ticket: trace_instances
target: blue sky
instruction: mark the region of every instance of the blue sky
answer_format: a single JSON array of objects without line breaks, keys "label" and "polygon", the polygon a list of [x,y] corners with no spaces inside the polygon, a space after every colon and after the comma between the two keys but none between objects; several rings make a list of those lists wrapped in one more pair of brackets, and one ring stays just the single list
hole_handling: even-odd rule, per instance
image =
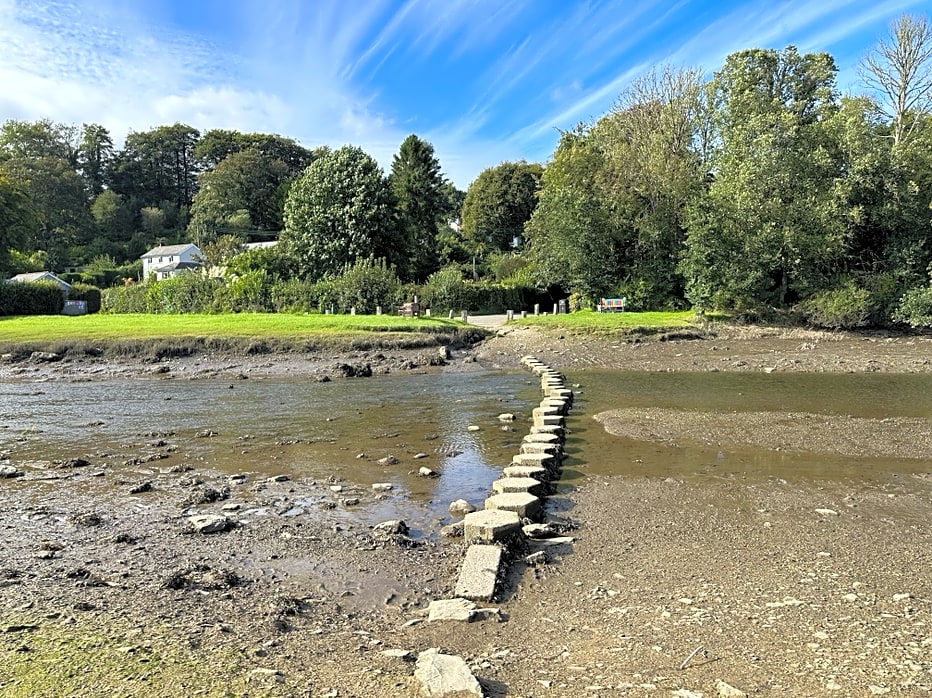
[{"label": "blue sky", "polygon": [[306,146],[356,144],[377,158],[386,171],[403,138],[412,132],[432,143],[446,175],[464,190],[481,170],[507,160],[547,161],[557,143],[558,131],[600,117],[612,106],[629,82],[653,65],[696,66],[711,74],[729,53],[746,48],[796,46],[802,51],[828,51],[836,58],[842,92],[863,92],[854,69],[860,56],[888,32],[890,22],[900,14],[928,12],[928,0],[783,0],[751,2],[732,0],[680,0],[676,2],[531,0],[0,0],[0,120],[46,118],[71,124],[93,122],[105,125],[119,145],[129,130],[141,131],[178,121],[200,129],[219,128],[275,133],[294,138]]}]

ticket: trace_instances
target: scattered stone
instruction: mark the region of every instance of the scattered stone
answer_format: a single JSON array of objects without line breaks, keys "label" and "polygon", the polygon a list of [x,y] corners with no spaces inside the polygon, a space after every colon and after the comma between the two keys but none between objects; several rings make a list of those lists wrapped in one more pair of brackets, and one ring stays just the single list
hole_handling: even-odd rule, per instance
[{"label": "scattered stone", "polygon": [[0,464],[0,479],[8,479],[20,477],[24,474],[17,469],[17,468],[8,464]]},{"label": "scattered stone", "polygon": [[477,432],[481,430],[480,426],[474,425],[470,425],[467,427],[467,431],[472,432]]},{"label": "scattered stone", "polygon": [[516,415],[512,413],[503,413],[498,415],[498,420],[501,422],[512,422],[516,420]]},{"label": "scattered stone", "polygon": [[439,477],[439,473],[429,468],[425,467],[421,467],[418,471],[418,474],[420,477],[433,478]]},{"label": "scattered stone", "polygon": [[390,535],[407,535],[409,531],[407,524],[401,520],[390,520],[378,524],[373,527],[373,532]]},{"label": "scattered stone", "polygon": [[424,694],[429,698],[441,698],[457,695],[467,696],[471,695],[480,697],[484,696],[482,688],[464,660],[458,656],[441,654],[439,648],[432,648],[420,653],[416,661],[415,678],[421,683]]},{"label": "scattered stone", "polygon": [[453,516],[465,516],[465,515],[476,511],[476,507],[471,504],[466,500],[462,499],[459,499],[452,502],[449,506],[449,513]]},{"label": "scattered stone", "polygon": [[548,557],[545,551],[541,550],[524,557],[522,561],[527,565],[532,567],[541,565],[545,565],[549,563]]},{"label": "scattered stone", "polygon": [[250,671],[249,681],[258,680],[273,681],[276,683],[282,683],[284,680],[284,675],[276,669],[262,668],[257,668]]},{"label": "scattered stone", "polygon": [[463,537],[465,528],[465,523],[461,520],[448,525],[441,528],[440,533],[441,536],[447,538],[456,538]]},{"label": "scattered stone", "polygon": [[900,602],[909,600],[911,597],[911,593],[898,593],[894,594],[892,598],[894,602]]},{"label": "scattered stone", "polygon": [[89,466],[90,462],[82,458],[72,458],[70,459],[53,461],[54,466],[61,469],[68,469],[81,468]]},{"label": "scattered stone", "polygon": [[826,516],[837,516],[840,514],[836,511],[831,509],[823,508],[814,510],[819,514]]},{"label": "scattered stone", "polygon": [[42,363],[53,362],[61,360],[62,356],[59,354],[48,352],[36,351],[31,353],[30,360],[35,363]]},{"label": "scattered stone", "polygon": [[467,551],[455,588],[454,594],[458,597],[476,601],[491,601],[495,593],[502,565],[502,548],[496,545],[471,545]]},{"label": "scattered stone", "polygon": [[399,461],[394,455],[390,455],[385,457],[378,460],[378,464],[386,466],[391,465],[396,465]]},{"label": "scattered stone", "polygon": [[748,698],[748,694],[732,686],[724,681],[720,679],[716,683],[716,688],[719,698]]},{"label": "scattered stone", "polygon": [[188,517],[188,521],[193,525],[196,532],[206,534],[225,532],[231,527],[231,523],[227,516],[211,514],[201,514]]},{"label": "scattered stone", "polygon": [[387,492],[392,491],[394,487],[392,483],[373,483],[371,487],[372,490],[378,492]]},{"label": "scattered stone", "polygon": [[228,477],[230,484],[243,484],[247,482],[248,478],[247,474],[235,474]]},{"label": "scattered stone", "polygon": [[195,438],[211,438],[217,436],[218,434],[215,430],[206,429],[200,431],[195,434]]},{"label": "scattered stone", "polygon": [[[431,601],[428,608],[428,622],[452,621],[461,622],[473,622],[493,618],[501,620],[501,614],[498,608],[481,608],[471,601],[461,598],[437,600]],[[409,621],[404,627],[414,623]]]},{"label": "scattered stone", "polygon": [[354,497],[349,498],[345,498],[341,500],[341,504],[345,507],[347,507],[359,505],[361,499]]},{"label": "scattered stone", "polygon": [[343,486],[341,485],[333,485],[329,486],[330,491],[331,491],[335,493],[339,493],[343,491]]},{"label": "scattered stone", "polygon": [[129,490],[129,494],[133,495],[138,494],[149,492],[153,490],[153,485],[151,481],[145,481],[141,483],[134,486]]},{"label": "scattered stone", "polygon": [[423,459],[428,457],[428,454],[423,452],[419,452],[412,457],[415,459]]},{"label": "scattered stone", "polygon": [[381,651],[380,655],[393,659],[399,659],[403,661],[414,661],[415,657],[411,651],[402,649],[389,649]]},{"label": "scattered stone", "polygon": [[269,478],[267,481],[277,483],[286,482],[290,480],[290,476],[283,474],[279,474]]},{"label": "scattered stone", "polygon": [[555,527],[549,523],[534,523],[523,526],[523,531],[526,537],[533,539],[550,538],[555,536],[559,533]]}]

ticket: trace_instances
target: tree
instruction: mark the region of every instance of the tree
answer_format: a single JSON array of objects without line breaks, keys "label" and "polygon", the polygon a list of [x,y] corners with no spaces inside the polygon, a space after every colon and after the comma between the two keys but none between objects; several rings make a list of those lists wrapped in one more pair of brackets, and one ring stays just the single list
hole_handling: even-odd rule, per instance
[{"label": "tree", "polygon": [[412,134],[405,139],[393,159],[389,182],[395,201],[400,236],[405,253],[399,264],[402,279],[423,282],[432,273],[440,268],[437,236],[447,210],[447,200],[439,161],[434,155],[434,146]]},{"label": "tree", "polygon": [[111,190],[107,189],[98,194],[94,199],[91,205],[91,214],[105,237],[111,241],[126,241],[131,237],[133,222],[133,213],[123,196]]},{"label": "tree", "polygon": [[622,258],[616,219],[612,214],[612,202],[604,190],[605,155],[596,141],[583,126],[563,134],[552,160],[543,174],[539,203],[526,227],[531,258],[537,270],[539,284],[544,287],[559,286],[592,299],[604,296],[616,285],[622,274]]},{"label": "tree", "polygon": [[867,53],[860,63],[859,72],[866,85],[880,95],[880,107],[885,116],[893,122],[892,136],[894,147],[911,135],[921,116],[928,117],[932,107],[932,26],[925,16],[902,15],[891,24],[889,35],[879,41],[877,46]]},{"label": "tree", "polygon": [[233,234],[244,236],[253,231],[278,232],[282,226],[282,215],[287,186],[291,175],[286,164],[278,159],[253,149],[248,149],[231,153],[212,170],[202,173],[199,178],[199,190],[194,198],[191,210],[191,220],[188,227],[192,240],[199,245],[215,241],[218,235]]},{"label": "tree", "polygon": [[836,112],[834,60],[827,54],[800,55],[793,46],[783,50],[746,50],[729,56],[713,82],[721,108],[716,116],[716,137],[720,143],[711,163],[712,179],[706,196],[698,197],[691,203],[686,255],[681,267],[686,278],[688,298],[699,308],[784,306],[817,290],[837,269],[838,261],[845,250],[846,233],[832,189],[833,183],[842,172],[840,159],[825,124]]},{"label": "tree", "polygon": [[284,219],[285,227],[279,241],[293,258],[298,274],[313,280],[338,275],[346,265],[370,256],[387,257],[385,252],[396,248],[392,215],[391,194],[381,169],[373,158],[356,146],[343,146],[314,161],[293,184],[285,204]]},{"label": "tree", "polygon": [[277,135],[253,133],[246,134],[236,131],[220,129],[211,129],[205,133],[194,148],[194,155],[206,171],[215,167],[232,154],[251,149],[269,159],[281,161],[287,169],[289,177],[294,177],[301,173],[313,160],[327,150],[310,151],[291,139]]},{"label": "tree", "polygon": [[0,128],[0,161],[8,159],[24,160],[44,158],[61,159],[73,168],[77,165],[76,129],[72,126],[54,123],[47,119],[34,122],[7,120]]},{"label": "tree", "polygon": [[108,130],[99,124],[84,124],[82,128],[82,136],[77,155],[77,164],[87,184],[88,191],[94,196],[101,193],[107,180],[114,156],[113,143]]},{"label": "tree", "polygon": [[538,164],[521,162],[505,162],[495,167],[483,170],[468,188],[462,210],[462,227],[464,235],[474,250],[509,250],[523,243],[524,225],[530,218],[537,204],[536,192],[544,169]]},{"label": "tree", "polygon": [[22,247],[29,236],[38,225],[38,218],[26,193],[19,188],[1,168],[0,171],[0,274],[4,279],[11,271],[9,256],[10,250]]}]

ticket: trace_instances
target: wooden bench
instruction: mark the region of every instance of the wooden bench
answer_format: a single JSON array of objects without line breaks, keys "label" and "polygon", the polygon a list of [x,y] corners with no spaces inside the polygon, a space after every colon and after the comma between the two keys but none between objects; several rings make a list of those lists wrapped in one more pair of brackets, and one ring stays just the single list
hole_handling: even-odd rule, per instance
[{"label": "wooden bench", "polygon": [[626,309],[626,297],[622,297],[620,298],[602,298],[598,306],[598,312],[624,312]]},{"label": "wooden bench", "polygon": [[398,311],[399,316],[408,317],[419,317],[420,313],[420,304],[417,302],[411,302],[401,305]]}]

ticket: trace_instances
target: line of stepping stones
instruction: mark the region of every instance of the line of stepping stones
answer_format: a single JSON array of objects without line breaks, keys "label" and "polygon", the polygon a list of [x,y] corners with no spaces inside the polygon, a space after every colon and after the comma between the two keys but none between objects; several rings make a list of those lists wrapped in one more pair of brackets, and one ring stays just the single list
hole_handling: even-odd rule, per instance
[{"label": "line of stepping stones", "polygon": [[[493,495],[485,500],[484,509],[467,514],[464,519],[464,539],[473,542],[467,550],[454,591],[456,599],[472,602],[493,600],[499,582],[503,577],[510,552],[523,547],[527,539],[549,535],[549,527],[541,524],[544,517],[544,499],[555,490],[553,482],[559,479],[564,455],[565,418],[573,402],[573,391],[567,387],[563,375],[530,355],[521,359],[522,364],[540,378],[543,398],[539,406],[532,411],[533,423],[511,464],[503,469],[503,477],[492,483]],[[431,615],[439,615],[445,605],[458,605],[463,612],[480,615],[489,609],[475,609],[473,605],[451,600],[431,603]]]}]

